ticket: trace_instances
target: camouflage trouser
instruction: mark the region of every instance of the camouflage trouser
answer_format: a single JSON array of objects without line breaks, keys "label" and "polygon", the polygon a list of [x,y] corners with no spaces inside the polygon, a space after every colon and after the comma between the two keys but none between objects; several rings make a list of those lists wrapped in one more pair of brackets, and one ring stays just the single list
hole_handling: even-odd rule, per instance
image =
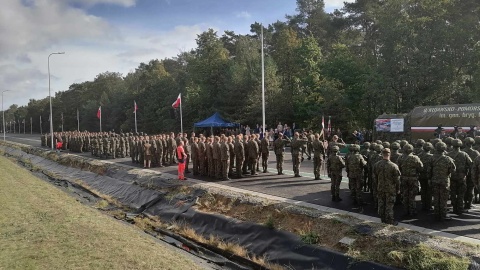
[{"label": "camouflage trouser", "polygon": [[416,205],[415,198],[418,192],[418,185],[419,185],[417,177],[405,177],[401,176],[402,187],[403,203],[405,211],[408,214],[416,214],[417,210],[416,209]]},{"label": "camouflage trouser", "polygon": [[192,167],[193,173],[193,175],[198,175],[199,173],[199,166],[198,168],[199,161],[197,157],[195,155],[192,160],[192,164],[193,168]]},{"label": "camouflage trouser", "polygon": [[236,158],[236,171],[237,177],[241,177],[242,175],[242,169],[244,161],[244,159],[242,158]]},{"label": "camouflage trouser", "polygon": [[353,175],[349,180],[352,184],[352,197],[353,197],[355,202],[357,203],[361,203],[363,202],[362,191],[363,180],[362,175]]},{"label": "camouflage trouser", "polygon": [[332,170],[331,173],[331,193],[333,197],[337,197],[339,196],[340,186],[342,178],[342,171],[336,171]]},{"label": "camouflage trouser", "polygon": [[256,172],[257,159],[256,157],[253,157],[249,158],[250,167],[251,175],[254,175]]},{"label": "camouflage trouser", "polygon": [[155,156],[157,157],[155,157],[157,165],[158,166],[162,166],[163,162],[162,164],[162,157],[163,153],[162,151],[158,151],[157,149]]},{"label": "camouflage trouser", "polygon": [[243,174],[246,174],[247,172],[247,170],[249,166],[249,162],[248,157],[246,157],[243,163],[242,170]]},{"label": "camouflage trouser", "polygon": [[377,194],[378,206],[378,213],[380,216],[383,223],[385,223],[392,224],[394,220],[394,213],[393,209],[395,204],[396,194],[394,193],[380,192]]},{"label": "camouflage trouser", "polygon": [[262,167],[264,172],[266,172],[268,167],[268,160],[269,154],[267,153],[263,153],[261,154],[262,160]]},{"label": "camouflage trouser", "polygon": [[434,206],[434,214],[437,219],[441,219],[446,218],[447,212],[447,204],[449,193],[449,188],[444,184],[432,183],[433,204]]},{"label": "camouflage trouser", "polygon": [[372,175],[371,184],[371,192],[373,196],[374,208],[377,208],[378,204],[377,188],[377,182],[375,178],[376,177]]},{"label": "camouflage trouser", "polygon": [[474,193],[474,188],[475,186],[470,174],[467,177],[466,190],[464,198],[465,203],[465,207],[466,206],[470,207],[473,201]]},{"label": "camouflage trouser", "polygon": [[212,159],[208,158],[207,160],[208,172],[208,176],[214,178],[215,176],[215,167],[213,157]]},{"label": "camouflage trouser", "polygon": [[190,153],[186,153],[187,156],[185,162],[185,172],[190,172],[188,168],[190,163]]},{"label": "camouflage trouser", "polygon": [[283,165],[284,159],[284,155],[283,153],[281,154],[276,154],[276,164],[277,172],[280,173],[278,174],[283,173]]},{"label": "camouflage trouser", "polygon": [[429,180],[426,178],[422,178],[424,177],[420,178],[421,194],[422,208],[426,210],[430,209],[432,204],[432,192],[431,187],[429,184]]},{"label": "camouflage trouser", "polygon": [[232,176],[233,174],[233,170],[235,163],[235,158],[234,156],[232,157],[231,155],[230,159],[229,168],[229,173],[228,171],[229,176]]},{"label": "camouflage trouser", "polygon": [[214,165],[214,177],[217,179],[221,179],[222,177],[222,164],[220,159],[213,159]]},{"label": "camouflage trouser", "polygon": [[204,176],[207,175],[206,166],[206,160],[204,156],[199,156],[198,164],[199,168],[199,171],[200,175]]},{"label": "camouflage trouser", "polygon": [[298,154],[292,154],[292,158],[293,170],[295,175],[299,175],[300,161],[300,155]]},{"label": "camouflage trouser", "polygon": [[320,179],[320,172],[322,164],[322,157],[318,156],[314,156],[313,162],[314,160],[314,166],[313,168],[315,179]]},{"label": "camouflage trouser", "polygon": [[229,170],[230,160],[222,160],[218,162],[221,163],[221,169],[222,179],[224,180],[228,179],[228,174]]},{"label": "camouflage trouser", "polygon": [[450,193],[451,203],[453,207],[453,212],[458,212],[464,209],[464,198],[467,187],[466,184],[466,175],[463,173],[452,173],[450,184]]}]

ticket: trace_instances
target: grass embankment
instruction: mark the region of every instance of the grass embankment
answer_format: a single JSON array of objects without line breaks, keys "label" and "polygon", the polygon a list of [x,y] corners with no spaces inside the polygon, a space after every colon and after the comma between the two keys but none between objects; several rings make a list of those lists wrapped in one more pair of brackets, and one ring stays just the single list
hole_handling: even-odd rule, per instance
[{"label": "grass embankment", "polygon": [[4,157],[0,158],[0,269],[203,269],[187,258],[180,254],[161,245],[138,229],[119,222],[91,208],[84,206],[62,191],[35,177],[27,171]]}]

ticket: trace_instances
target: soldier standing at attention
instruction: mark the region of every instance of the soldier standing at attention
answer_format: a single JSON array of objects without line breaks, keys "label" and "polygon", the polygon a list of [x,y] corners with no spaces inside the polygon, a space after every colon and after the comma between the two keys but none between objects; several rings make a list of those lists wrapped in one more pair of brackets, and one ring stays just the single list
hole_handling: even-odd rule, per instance
[{"label": "soldier standing at attention", "polygon": [[453,139],[452,144],[453,148],[451,152],[448,153],[448,156],[453,159],[455,164],[456,170],[452,174],[450,184],[450,195],[451,201],[453,208],[453,212],[458,215],[463,214],[461,213],[466,212],[464,208],[464,198],[467,188],[466,177],[472,165],[472,161],[468,154],[460,150],[462,143],[459,139]]},{"label": "soldier standing at attention", "polygon": [[191,155],[193,167],[193,175],[196,176],[199,174],[199,157],[198,159],[199,153],[198,138],[196,137],[192,137],[191,139],[190,137],[191,145]]},{"label": "soldier standing at attention", "polygon": [[432,198],[431,185],[430,185],[432,173],[431,169],[433,160],[433,156],[430,152],[433,150],[433,146],[430,142],[423,144],[423,151],[419,155],[420,160],[423,164],[423,168],[420,173],[419,178],[420,185],[421,189],[421,193],[422,209],[425,210],[431,210],[432,206]]},{"label": "soldier standing at attention", "polygon": [[260,150],[261,154],[262,162],[263,173],[267,173],[268,163],[269,151],[268,140],[266,136],[264,136],[261,141],[260,144]]},{"label": "soldier standing at attention", "polygon": [[198,145],[198,160],[199,172],[201,176],[206,176],[208,172],[207,173],[206,157],[207,159],[206,150],[205,137],[203,136],[201,136]]},{"label": "soldier standing at attention", "polygon": [[249,140],[248,145],[248,156],[251,174],[252,175],[258,175],[256,172],[256,168],[259,150],[259,147],[256,141],[255,140],[254,135],[252,135],[253,137]]},{"label": "soldier standing at attention", "polygon": [[[383,159],[382,150],[384,149],[382,145],[380,144],[375,144],[375,150],[369,160],[370,163],[371,161],[372,171],[372,175],[371,190],[370,190],[373,197],[374,204],[374,208],[377,208],[378,204],[377,187],[378,187],[377,180],[376,176],[374,174],[375,172],[374,167],[377,162],[382,160]],[[388,152],[389,159],[390,161],[390,148]]]},{"label": "soldier standing at attention", "polygon": [[405,210],[405,215],[409,216],[413,216],[417,214],[416,206],[415,197],[418,193],[419,182],[418,181],[418,177],[423,168],[423,163],[421,162],[419,157],[413,154],[414,149],[412,145],[406,144],[403,148],[403,154],[404,156],[399,163],[399,167],[401,174],[401,181],[403,197],[403,203]]},{"label": "soldier standing at attention", "polygon": [[294,138],[291,143],[292,162],[293,164],[294,177],[301,177],[300,173],[299,173],[301,154],[302,156],[302,150],[301,150],[303,146],[307,141],[306,139],[300,139],[299,137],[299,133],[295,131]]},{"label": "soldier standing at attention", "polygon": [[[466,179],[466,191],[464,199],[465,203],[465,209],[471,209],[471,204],[473,203],[474,191],[475,183],[474,185],[474,180],[472,176],[472,170],[470,169]],[[470,137],[466,137],[464,143],[465,141],[465,146],[464,151],[468,154],[471,159],[473,163],[480,154],[480,153],[472,148],[472,146],[474,143],[474,139]],[[471,169],[474,166],[472,165]]]},{"label": "soldier standing at attention", "polygon": [[148,135],[145,140],[145,144],[143,145],[144,159],[144,168],[150,168],[152,155],[152,144],[150,144]]},{"label": "soldier standing at attention", "polygon": [[398,165],[400,164],[398,162],[400,157],[402,156],[399,151],[400,147],[400,144],[396,142],[395,142],[391,144],[391,155],[390,160],[394,163]]},{"label": "soldier standing at attention", "polygon": [[311,143],[311,147],[313,151],[314,157],[314,172],[315,180],[320,180],[320,171],[322,163],[325,157],[325,151],[324,144],[320,141],[320,137],[318,133],[314,135],[314,138]]},{"label": "soldier standing at attention", "polygon": [[242,167],[242,172],[245,176],[248,172],[246,171],[250,168],[249,161],[249,146],[248,144],[250,136],[249,135],[245,135],[243,141],[245,156],[245,160]]},{"label": "soldier standing at attention", "polygon": [[400,191],[400,171],[397,165],[390,161],[390,149],[386,148],[382,150],[382,160],[378,161],[374,166],[374,176],[376,179],[377,186],[376,190],[377,190],[376,194],[378,202],[378,214],[380,215],[382,222],[389,224],[396,225],[399,223],[394,220],[394,216],[393,209],[395,202],[396,196]]},{"label": "soldier standing at attention", "polygon": [[361,149],[360,153],[363,157],[366,162],[367,160],[367,165],[364,169],[363,184],[363,191],[366,192],[368,191],[368,179],[369,175],[368,164],[369,160],[368,159],[370,155],[370,144],[369,142],[365,142],[363,145],[363,149]]},{"label": "soldier standing at attention", "polygon": [[220,139],[217,135],[216,137],[215,135],[214,140],[212,145],[213,149],[213,153],[214,173],[214,177],[218,180],[220,180],[222,176],[221,167],[222,169],[221,162],[220,143]]},{"label": "soldier standing at attention", "polygon": [[431,169],[432,173],[431,185],[432,189],[434,210],[434,215],[436,220],[449,220],[452,218],[447,218],[447,203],[449,195],[450,179],[451,174],[455,172],[456,168],[455,163],[452,158],[446,155],[447,145],[442,142],[438,142],[435,146],[436,152],[433,156],[433,160]]},{"label": "soldier standing at attention", "polygon": [[227,140],[227,138],[222,133],[221,137],[220,150],[221,171],[222,180],[226,181],[230,180],[228,176],[230,161],[230,152]]},{"label": "soldier standing at attention", "polygon": [[331,154],[328,159],[327,161],[327,165],[329,168],[330,175],[329,176],[331,179],[331,187],[332,201],[336,201],[337,202],[342,201],[342,200],[339,195],[340,186],[342,178],[342,170],[345,166],[345,162],[341,156],[339,156],[339,147],[337,146],[333,146],[331,150]]},{"label": "soldier standing at attention", "polygon": [[237,134],[236,139],[234,146],[235,156],[236,160],[235,162],[236,168],[236,172],[237,178],[242,178],[242,171],[243,165],[245,161],[245,155],[244,144],[242,141],[242,135],[238,135]]},{"label": "soldier standing at attention", "polygon": [[191,157],[191,146],[189,141],[187,138],[187,133],[184,133],[183,137],[181,139],[183,140],[184,144],[184,151],[187,157],[185,159],[185,173],[191,173],[191,171],[189,171],[189,165]]},{"label": "soldier standing at attention", "polygon": [[215,166],[213,158],[213,139],[212,137],[208,137],[207,139],[206,148],[206,155],[208,170],[208,176],[212,178],[215,178]]},{"label": "soldier standing at attention", "polygon": [[273,144],[274,148],[274,152],[276,156],[277,170],[278,175],[283,175],[283,165],[284,159],[285,143],[291,141],[286,136],[285,139],[282,132],[278,133],[278,137],[274,142]]},{"label": "soldier standing at attention", "polygon": [[354,199],[354,204],[361,205],[363,204],[362,190],[363,178],[362,180],[364,168],[366,167],[367,163],[359,152],[361,147],[358,145],[353,145],[352,149],[352,153],[349,155],[346,169],[349,175],[350,181],[352,181],[352,196]]},{"label": "soldier standing at attention", "polygon": [[234,136],[232,135],[227,137],[227,144],[229,149],[230,161],[228,175],[229,177],[233,177],[233,170],[235,163],[235,147],[233,143],[233,140]]}]

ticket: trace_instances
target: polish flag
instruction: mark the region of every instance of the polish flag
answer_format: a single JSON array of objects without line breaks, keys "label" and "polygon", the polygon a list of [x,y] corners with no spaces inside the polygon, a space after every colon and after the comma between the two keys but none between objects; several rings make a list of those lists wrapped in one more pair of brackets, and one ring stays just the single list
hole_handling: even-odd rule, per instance
[{"label": "polish flag", "polygon": [[178,108],[181,104],[181,94],[179,94],[176,100],[172,105],[172,106],[174,109]]},{"label": "polish flag", "polygon": [[135,101],[134,102],[134,112],[132,113],[136,113],[136,112],[138,109],[138,107]]},{"label": "polish flag", "polygon": [[100,119],[101,117],[101,106],[100,106],[97,112],[97,118]]}]

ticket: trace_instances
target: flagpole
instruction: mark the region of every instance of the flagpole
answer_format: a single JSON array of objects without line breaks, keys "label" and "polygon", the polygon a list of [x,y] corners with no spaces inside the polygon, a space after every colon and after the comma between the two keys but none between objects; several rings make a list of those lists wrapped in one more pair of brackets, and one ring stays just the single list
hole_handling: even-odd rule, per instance
[{"label": "flagpole", "polygon": [[180,112],[181,128],[181,134],[183,134],[183,125],[182,110],[182,102],[183,104],[182,100],[181,95],[180,93]]},{"label": "flagpole", "polygon": [[137,133],[137,115],[136,111],[137,111],[136,103],[134,100],[134,110],[135,124],[135,133]]},{"label": "flagpole", "polygon": [[263,133],[264,138],[266,136],[265,131],[265,124],[266,126],[265,119],[265,83],[264,64],[264,43],[263,28],[263,24],[261,27],[261,55],[262,75],[262,117],[263,123],[262,121]]}]

